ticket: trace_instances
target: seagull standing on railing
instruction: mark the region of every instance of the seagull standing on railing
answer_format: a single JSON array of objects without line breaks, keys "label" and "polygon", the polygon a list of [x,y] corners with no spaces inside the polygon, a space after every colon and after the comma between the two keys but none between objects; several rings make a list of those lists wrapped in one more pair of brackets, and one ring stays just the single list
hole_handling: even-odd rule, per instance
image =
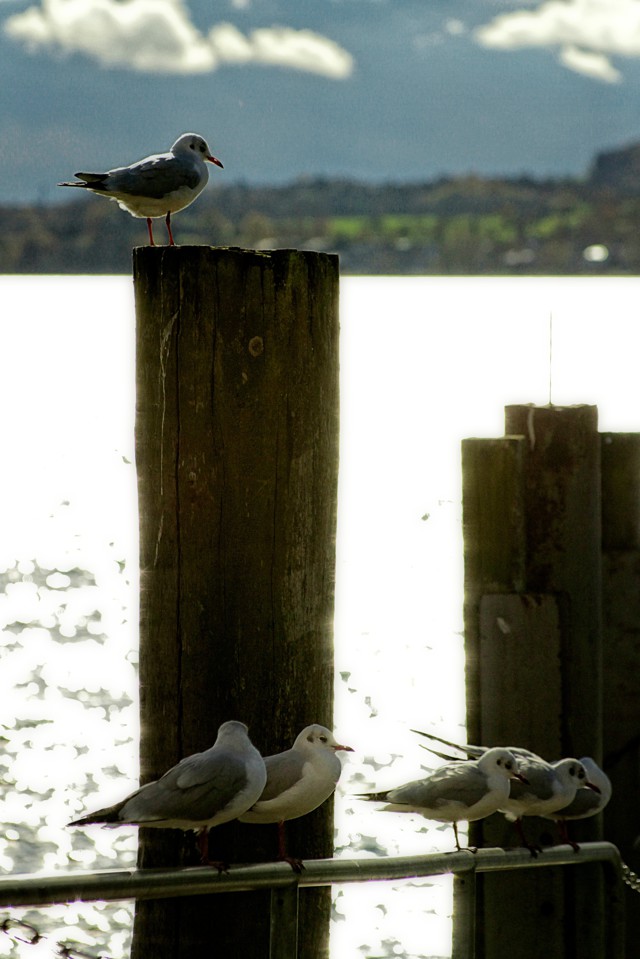
[{"label": "seagull standing on railing", "polygon": [[588,777],[590,786],[581,786],[577,789],[574,799],[566,806],[562,807],[553,813],[545,814],[545,818],[552,819],[558,823],[561,839],[570,845],[577,851],[578,845],[569,837],[567,825],[568,821],[579,820],[592,817],[602,811],[608,803],[612,795],[612,782],[606,774],[591,757],[583,757],[579,760]]},{"label": "seagull standing on railing", "polygon": [[265,757],[267,779],[265,787],[258,801],[246,812],[239,817],[240,822],[256,824],[277,823],[279,859],[288,862],[297,873],[303,869],[302,862],[288,854],[286,845],[285,822],[308,814],[325,802],[334,792],[343,767],[336,753],[340,751],[353,752],[352,747],[338,743],[330,730],[321,725],[313,724],[304,728],[297,737],[289,750]]},{"label": "seagull standing on railing", "polygon": [[509,797],[510,785],[513,780],[526,782],[518,767],[518,762],[508,749],[497,748],[489,750],[476,760],[453,761],[437,769],[424,779],[414,781],[393,789],[357,796],[364,800],[388,803],[381,811],[405,812],[416,812],[425,818],[453,824],[457,851],[461,849],[458,836],[457,825],[458,821],[477,821],[499,810]]},{"label": "seagull standing on railing", "polygon": [[73,827],[100,823],[110,827],[126,824],[157,828],[170,828],[199,831],[199,848],[203,862],[215,866],[222,872],[223,863],[211,862],[208,857],[208,830],[215,826],[236,819],[254,805],[264,789],[267,775],[264,760],[249,738],[246,725],[237,721],[227,721],[220,726],[214,745],[206,751],[186,757],[157,780],[144,785],[118,803],[85,816],[68,824]]},{"label": "seagull standing on railing", "polygon": [[75,173],[77,181],[59,183],[60,186],[81,188],[116,201],[120,207],[136,217],[146,218],[150,243],[155,246],[151,219],[165,217],[170,245],[175,245],[171,229],[171,214],[179,211],[191,204],[202,191],[208,182],[207,161],[222,168],[223,164],[214,156],[203,138],[195,133],[185,133],[177,139],[168,153],[152,155],[130,165],[116,168],[103,173]]}]

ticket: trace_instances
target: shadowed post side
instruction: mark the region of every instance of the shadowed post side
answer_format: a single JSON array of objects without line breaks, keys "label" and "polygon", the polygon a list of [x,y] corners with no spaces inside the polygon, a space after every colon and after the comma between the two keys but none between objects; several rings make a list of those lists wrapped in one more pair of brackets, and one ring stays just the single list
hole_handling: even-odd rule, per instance
[{"label": "shadowed post side", "polygon": [[[465,543],[465,636],[467,655],[467,708],[469,740],[487,745],[518,743],[551,760],[574,755],[602,758],[602,701],[600,440],[595,406],[566,407],[519,405],[506,407],[505,437],[498,439],[470,439],[463,441],[463,520]],[[552,870],[514,881],[503,876],[484,877],[478,884],[477,957],[496,959],[512,955],[514,947],[500,912],[505,901],[520,933],[517,949],[519,959],[537,959],[543,942],[546,959],[596,959],[609,954],[604,939],[602,879],[597,870],[585,869],[577,876]],[[500,817],[492,817],[470,831],[477,841],[496,846],[513,841],[507,823]],[[544,846],[555,839],[555,830],[548,820],[532,818],[526,826],[529,839]],[[575,839],[593,839],[601,833],[601,816],[575,824]]]}]

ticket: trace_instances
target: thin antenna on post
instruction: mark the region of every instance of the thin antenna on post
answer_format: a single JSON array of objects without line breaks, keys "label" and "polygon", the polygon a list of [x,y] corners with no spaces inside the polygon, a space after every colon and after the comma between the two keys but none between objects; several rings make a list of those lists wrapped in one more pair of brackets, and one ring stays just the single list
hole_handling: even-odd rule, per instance
[{"label": "thin antenna on post", "polygon": [[548,405],[552,406],[552,373],[553,351],[553,314],[550,310],[549,317],[549,367],[548,388],[549,386],[548,395]]}]

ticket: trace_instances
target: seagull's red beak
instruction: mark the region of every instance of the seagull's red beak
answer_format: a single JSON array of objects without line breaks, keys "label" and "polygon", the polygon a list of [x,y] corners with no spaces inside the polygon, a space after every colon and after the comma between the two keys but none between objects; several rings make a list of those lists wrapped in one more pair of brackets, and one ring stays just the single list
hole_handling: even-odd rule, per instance
[{"label": "seagull's red beak", "polygon": [[206,157],[206,160],[213,163],[217,165],[221,168],[223,168],[223,164],[220,160],[213,156],[210,155]]},{"label": "seagull's red beak", "polygon": [[352,747],[345,745],[337,744],[333,746],[335,752],[336,751],[346,751],[350,752],[354,751]]},{"label": "seagull's red beak", "polygon": [[596,785],[588,781],[585,781],[583,785],[590,789],[596,793],[601,795],[601,791],[600,788]]}]

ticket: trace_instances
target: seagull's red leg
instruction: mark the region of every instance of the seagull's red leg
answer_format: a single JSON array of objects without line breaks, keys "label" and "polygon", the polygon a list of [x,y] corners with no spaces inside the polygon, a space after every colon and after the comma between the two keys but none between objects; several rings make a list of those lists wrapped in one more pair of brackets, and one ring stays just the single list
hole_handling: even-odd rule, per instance
[{"label": "seagull's red leg", "polygon": [[289,856],[286,846],[285,824],[283,820],[277,823],[278,829],[278,856],[279,860],[289,863],[294,872],[300,873],[304,870],[304,866],[301,860],[294,857]]},{"label": "seagull's red leg", "polygon": [[567,821],[563,819],[559,819],[558,825],[561,841],[570,845],[576,853],[580,851],[580,847],[579,844],[572,840],[569,835]]},{"label": "seagull's red leg", "polygon": [[461,851],[461,847],[459,841],[458,831],[457,826],[457,822],[454,820],[452,823],[454,833],[456,848],[457,851]]},{"label": "seagull's red leg", "polygon": [[175,245],[174,240],[172,234],[170,222],[170,211],[168,211],[166,216],[166,220],[165,220],[169,237],[170,245]]},{"label": "seagull's red leg", "polygon": [[538,853],[542,852],[542,847],[529,841],[526,836],[523,825],[522,818],[519,818],[515,820],[514,824],[521,840],[522,845],[529,850],[532,858],[537,858]]},{"label": "seagull's red leg", "polygon": [[209,831],[207,827],[203,827],[198,833],[197,838],[197,844],[201,859],[202,865],[208,865],[216,868],[219,873],[228,872],[228,863],[221,861],[211,860],[209,857]]},{"label": "seagull's red leg", "polygon": [[[453,820],[452,824],[454,832],[456,847],[457,851],[462,851],[462,847],[460,846],[458,833],[457,822]],[[478,847],[467,845],[466,849],[474,854],[478,852]]]},{"label": "seagull's red leg", "polygon": [[154,243],[152,228],[152,220],[151,218],[147,218],[146,222],[147,222],[148,231],[149,235],[150,245],[152,246],[156,245]]}]

